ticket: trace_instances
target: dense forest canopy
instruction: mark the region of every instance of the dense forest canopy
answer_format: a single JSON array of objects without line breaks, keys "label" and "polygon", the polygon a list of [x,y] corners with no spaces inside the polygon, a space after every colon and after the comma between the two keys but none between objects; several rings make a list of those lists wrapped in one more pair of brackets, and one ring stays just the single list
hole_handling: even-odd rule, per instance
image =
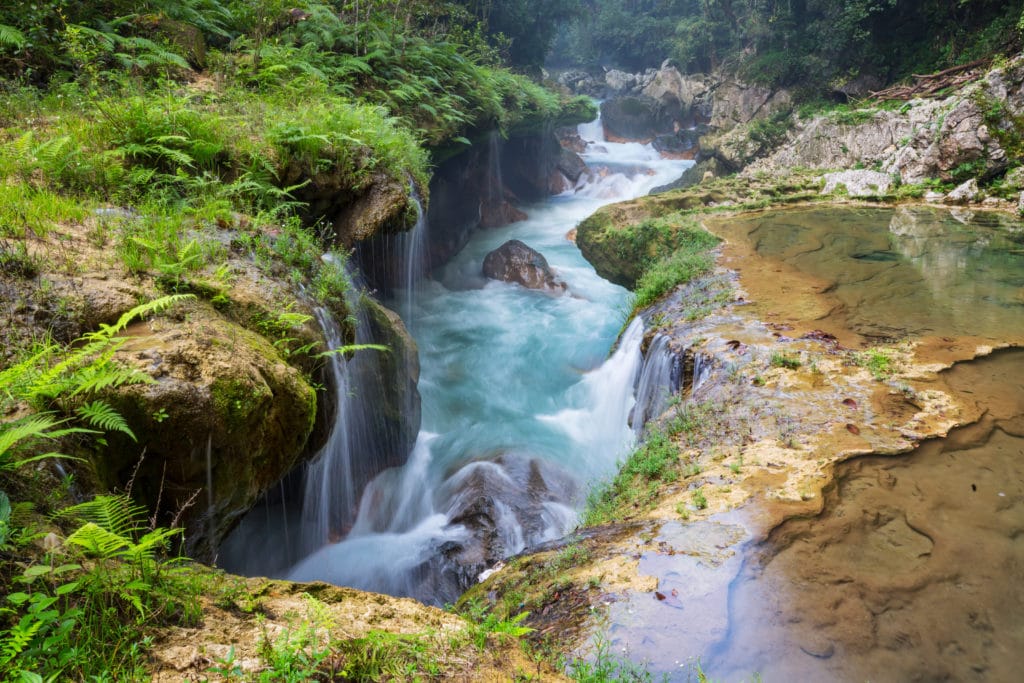
[{"label": "dense forest canopy", "polygon": [[576,22],[564,26],[551,61],[566,66],[611,66],[634,69],[656,67],[664,58],[673,57],[686,71],[705,72],[720,68],[736,71],[749,80],[776,85],[812,87],[865,74],[886,81],[969,61],[1019,45],[1024,3],[1018,0],[702,0],[581,0],[582,9]]}]

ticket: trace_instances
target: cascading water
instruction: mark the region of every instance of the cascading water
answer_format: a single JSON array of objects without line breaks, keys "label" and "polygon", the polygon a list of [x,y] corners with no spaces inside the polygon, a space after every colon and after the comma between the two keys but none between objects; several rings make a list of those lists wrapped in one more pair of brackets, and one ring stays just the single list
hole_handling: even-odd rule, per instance
[{"label": "cascading water", "polygon": [[669,396],[679,387],[680,359],[669,346],[670,338],[662,334],[655,334],[645,355],[642,369],[635,393],[636,402],[630,420],[634,431],[638,436],[642,431],[645,423],[650,419],[661,415],[667,407]]},{"label": "cascading water", "polygon": [[412,333],[414,318],[412,314],[416,290],[416,283],[426,274],[429,260],[428,248],[429,234],[427,217],[421,200],[413,184],[409,197],[416,207],[417,219],[412,229],[394,236],[395,245],[394,253],[402,255],[398,280],[400,294],[402,298],[401,315]]},{"label": "cascading water", "polygon": [[[344,540],[327,543],[294,565],[288,576],[306,581],[314,579],[439,603],[454,600],[476,575],[497,560],[571,531],[587,485],[610,474],[636,438],[628,422],[641,365],[642,320],[632,321],[610,359],[607,355],[618,333],[629,296],[625,290],[598,277],[565,235],[581,220],[605,203],[637,196],[677,177],[688,162],[662,160],[649,145],[609,143],[589,132],[593,126],[580,128],[585,138],[602,140],[582,155],[595,171],[574,191],[522,209],[530,218],[503,228],[479,231],[453,260],[417,283],[415,292],[404,282],[394,304],[414,332],[420,352],[423,429],[405,466],[380,473],[359,496],[359,510]],[[480,268],[485,254],[513,237],[540,251],[569,287],[567,295],[557,296],[483,278]],[[317,522],[315,535],[332,537],[344,524]],[[309,495],[328,496],[333,485],[327,482]],[[307,477],[307,481],[321,483],[331,477]],[[407,258],[415,258],[418,247],[407,249]]]}]

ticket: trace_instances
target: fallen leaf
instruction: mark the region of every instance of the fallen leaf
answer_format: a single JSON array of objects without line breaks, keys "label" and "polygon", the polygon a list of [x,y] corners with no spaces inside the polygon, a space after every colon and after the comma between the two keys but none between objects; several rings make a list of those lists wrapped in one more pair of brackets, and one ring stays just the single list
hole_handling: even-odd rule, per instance
[{"label": "fallen leaf", "polygon": [[846,426],[846,428],[851,434],[858,435],[860,434],[860,429],[855,424],[849,423]]}]

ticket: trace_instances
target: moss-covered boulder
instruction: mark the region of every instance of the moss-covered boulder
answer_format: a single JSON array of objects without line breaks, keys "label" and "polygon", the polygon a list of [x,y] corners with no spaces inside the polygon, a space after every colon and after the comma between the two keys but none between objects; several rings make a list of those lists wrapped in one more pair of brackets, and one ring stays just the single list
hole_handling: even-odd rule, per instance
[{"label": "moss-covered boulder", "polygon": [[197,301],[176,310],[179,317],[135,323],[128,329],[129,337],[116,358],[148,374],[154,383],[124,387],[107,397],[132,427],[138,442],[117,435],[94,459],[95,471],[104,487],[114,488],[132,480],[132,494],[158,512],[158,523],[168,525],[180,512],[187,527],[187,542],[191,555],[208,560],[222,536],[256,499],[292,467],[304,449],[316,415],[316,393],[300,371],[287,363],[268,339],[223,318],[207,302]]}]

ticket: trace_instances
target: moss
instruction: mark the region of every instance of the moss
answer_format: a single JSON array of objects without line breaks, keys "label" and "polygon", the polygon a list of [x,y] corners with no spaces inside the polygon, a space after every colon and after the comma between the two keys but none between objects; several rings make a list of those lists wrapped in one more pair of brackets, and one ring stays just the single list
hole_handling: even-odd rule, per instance
[{"label": "moss", "polygon": [[249,381],[237,378],[219,378],[211,384],[210,391],[213,405],[218,414],[222,417],[228,430],[234,431],[246,425],[258,411],[263,402],[272,398],[272,393],[266,385],[259,386]]}]

